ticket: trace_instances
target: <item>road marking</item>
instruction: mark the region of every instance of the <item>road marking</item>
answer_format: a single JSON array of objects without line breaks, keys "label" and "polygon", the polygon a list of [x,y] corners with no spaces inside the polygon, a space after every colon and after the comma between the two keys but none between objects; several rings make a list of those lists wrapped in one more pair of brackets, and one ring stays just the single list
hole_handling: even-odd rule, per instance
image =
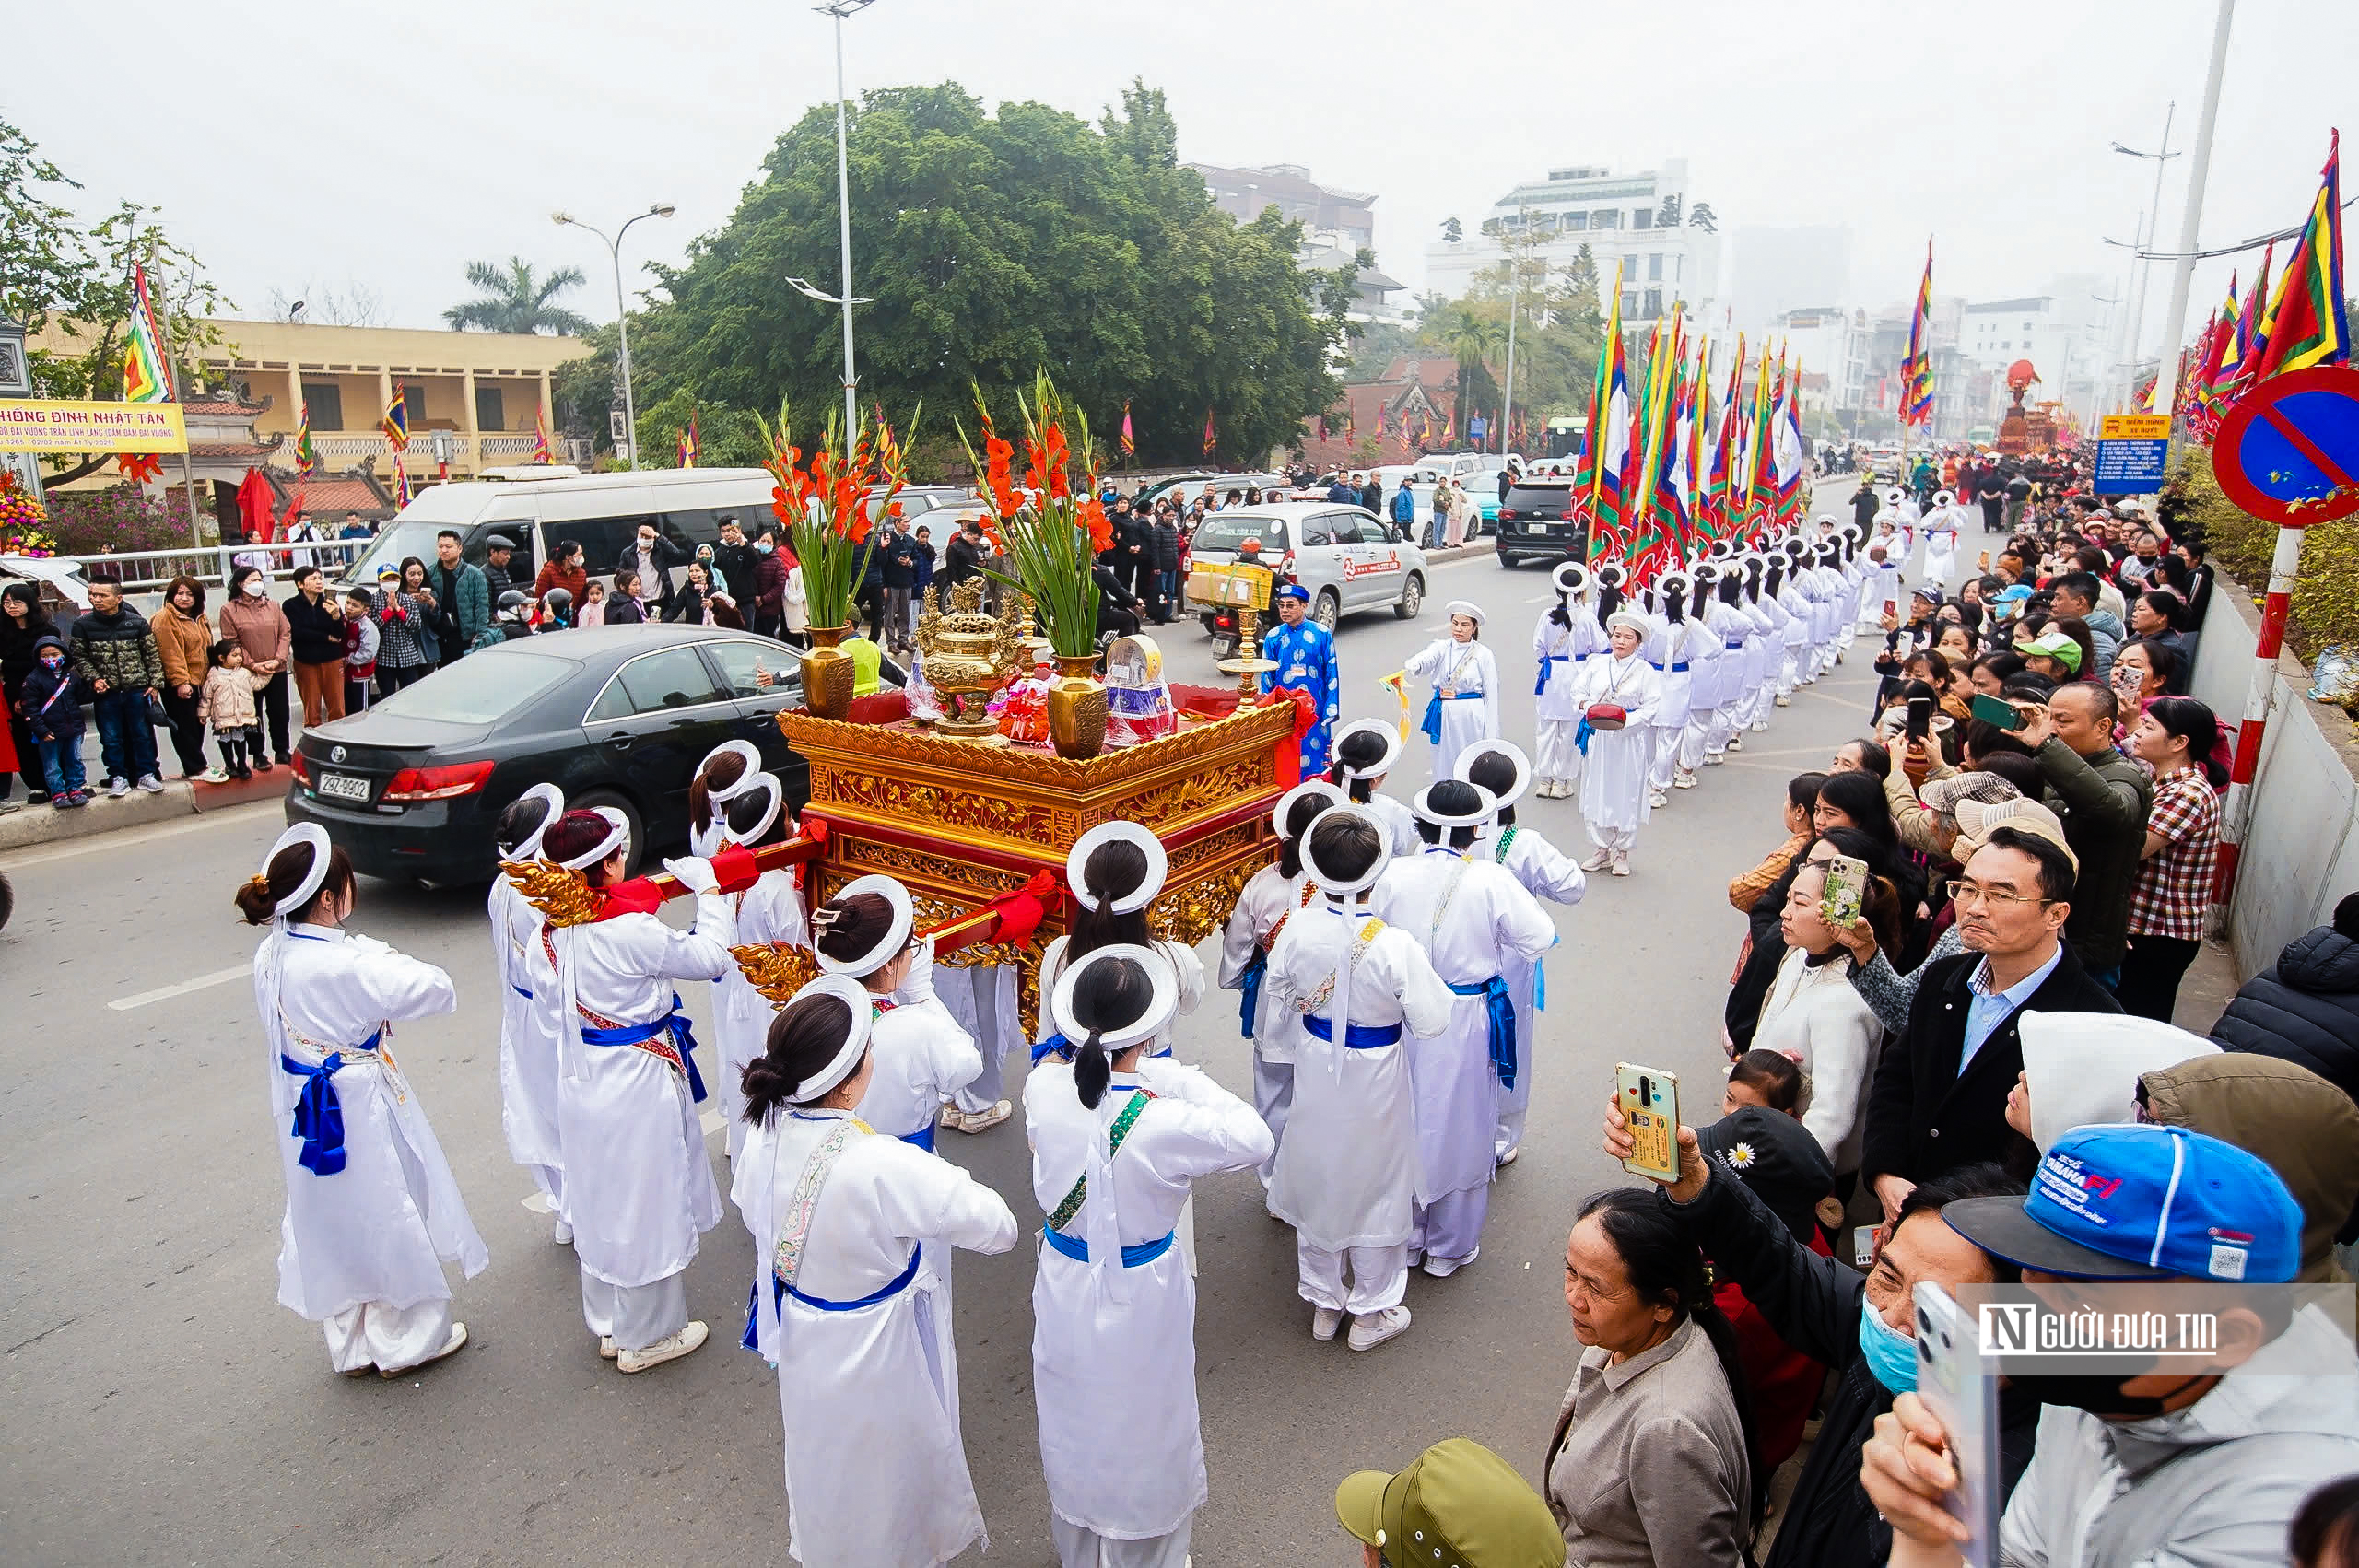
[{"label": "road marking", "polygon": [[106,1005],[112,1011],[127,1011],[206,989],[252,975],[252,967],[250,962],[178,983],[110,1000]]},{"label": "road marking", "polygon": [[725,1119],[720,1112],[708,1110],[701,1115],[699,1120],[702,1130],[708,1136],[722,1129],[725,1125]]}]

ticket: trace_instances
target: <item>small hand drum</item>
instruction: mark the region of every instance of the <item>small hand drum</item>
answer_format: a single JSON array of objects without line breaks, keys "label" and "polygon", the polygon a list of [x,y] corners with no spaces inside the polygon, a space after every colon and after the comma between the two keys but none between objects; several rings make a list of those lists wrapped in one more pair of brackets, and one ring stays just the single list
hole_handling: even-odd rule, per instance
[{"label": "small hand drum", "polygon": [[1626,709],[1617,704],[1599,703],[1590,707],[1583,715],[1590,728],[1597,731],[1620,730],[1626,726],[1627,719]]}]

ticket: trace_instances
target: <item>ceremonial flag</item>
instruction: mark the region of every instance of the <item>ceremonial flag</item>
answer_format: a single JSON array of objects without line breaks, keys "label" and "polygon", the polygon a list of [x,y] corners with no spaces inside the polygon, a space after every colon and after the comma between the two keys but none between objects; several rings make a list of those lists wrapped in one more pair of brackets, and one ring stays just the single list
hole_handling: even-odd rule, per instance
[{"label": "ceremonial flag", "polygon": [[1356,441],[1356,423],[1354,412],[1347,399],[1344,415],[1344,435],[1347,442]]},{"label": "ceremonial flag", "polygon": [[1599,559],[1601,544],[1618,556],[1625,472],[1628,464],[1630,413],[1620,311],[1622,264],[1618,260],[1615,284],[1608,298],[1608,309],[1587,427],[1571,494],[1577,506],[1585,510],[1589,530],[1589,558]]},{"label": "ceremonial flag", "polygon": [[554,462],[545,422],[541,414],[536,409],[535,419],[535,446],[531,459],[534,464],[546,465]]},{"label": "ceremonial flag", "polygon": [[1203,455],[1208,458],[1215,453],[1216,447],[1216,439],[1214,412],[1209,406],[1203,435]]},{"label": "ceremonial flag", "polygon": [[396,454],[405,451],[409,440],[408,432],[409,412],[406,407],[406,389],[396,385],[393,399],[381,421],[381,429],[389,443],[389,450]]},{"label": "ceremonial flag", "polygon": [[692,407],[689,424],[679,435],[677,442],[677,467],[681,469],[694,469],[700,451],[698,412]]},{"label": "ceremonial flag", "polygon": [[2268,304],[2273,253],[2273,242],[2267,248],[2258,275],[2235,323],[2234,331],[2224,345],[2222,361],[2212,387],[2212,400],[2217,412],[2224,416],[2249,386],[2263,345],[2260,333]]},{"label": "ceremonial flag", "polygon": [[132,403],[176,402],[170,370],[163,350],[163,341],[144,266],[135,263],[133,281],[134,295],[123,374],[124,401]]},{"label": "ceremonial flag", "polygon": [[2350,359],[2350,338],[2343,288],[2338,130],[2333,133],[2320,186],[2271,303],[2260,333],[2263,341],[2252,380],[2256,383],[2275,375],[2321,365],[2342,365]]},{"label": "ceremonial flag", "polygon": [[1322,443],[1328,442],[1331,439],[1329,423],[1325,415],[1321,414],[1317,418],[1315,427],[1318,439]]},{"label": "ceremonial flag", "polygon": [[1805,466],[1808,448],[1799,419],[1799,396],[1802,366],[1798,357],[1784,385],[1782,411],[1776,429],[1775,471],[1778,502],[1776,518],[1783,525],[1799,521],[1802,508],[1801,483]]},{"label": "ceremonial flag", "polygon": [[299,426],[294,437],[293,449],[299,474],[307,476],[317,471],[320,466],[320,461],[311,438],[307,402],[299,404]]},{"label": "ceremonial flag", "polygon": [[403,459],[398,449],[393,457],[395,489],[394,497],[397,509],[405,509],[412,497],[410,484]]},{"label": "ceremonial flag", "polygon": [[1445,447],[1453,443],[1456,438],[1455,404],[1445,415],[1445,422],[1441,435],[1441,442]]},{"label": "ceremonial flag", "polygon": [[2199,342],[2188,380],[2188,404],[2185,411],[2189,439],[2209,446],[2218,428],[2219,415],[2215,396],[2222,361],[2234,332],[2237,308],[2236,276],[2233,273],[2222,306],[2214,312]]},{"label": "ceremonial flag", "polygon": [[1675,544],[1677,501],[1670,474],[1677,451],[1674,407],[1683,356],[1683,321],[1676,308],[1666,334],[1661,318],[1655,322],[1647,369],[1646,391],[1634,427],[1633,445],[1642,453],[1637,472],[1643,478],[1635,490],[1629,526],[1629,564],[1634,582],[1649,586],[1667,567]]},{"label": "ceremonial flag", "polygon": [[1734,362],[1731,366],[1718,431],[1713,440],[1713,453],[1705,509],[1707,534],[1715,539],[1727,536],[1729,530],[1729,504],[1731,475],[1738,466],[1737,455],[1742,450],[1742,415],[1739,403],[1745,358],[1744,338],[1740,333]]},{"label": "ceremonial flag", "polygon": [[1135,455],[1135,444],[1131,408],[1131,400],[1125,398],[1122,420],[1120,430],[1120,451],[1126,459]]},{"label": "ceremonial flag", "polygon": [[1933,410],[1934,393],[1930,354],[1929,323],[1932,259],[1932,242],[1929,238],[1927,260],[1911,322],[1907,351],[1903,362],[1901,418],[1906,425],[1930,424]]},{"label": "ceremonial flag", "polygon": [[1740,533],[1756,533],[1764,522],[1772,484],[1769,478],[1770,445],[1775,401],[1769,357],[1765,346],[1757,364],[1753,401],[1747,422],[1743,488],[1733,512],[1733,521]]}]

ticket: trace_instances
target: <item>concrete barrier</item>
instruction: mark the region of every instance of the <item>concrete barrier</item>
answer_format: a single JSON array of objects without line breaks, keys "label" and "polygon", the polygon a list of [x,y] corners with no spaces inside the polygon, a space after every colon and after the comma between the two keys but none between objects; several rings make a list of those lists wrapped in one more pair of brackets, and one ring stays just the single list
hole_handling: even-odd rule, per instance
[{"label": "concrete barrier", "polygon": [[[2278,660],[2275,699],[2256,779],[2252,813],[2229,914],[2227,936],[2241,975],[2271,965],[2286,942],[2328,920],[2338,900],[2359,886],[2359,744],[2352,719],[2340,708],[2306,698],[2312,674],[2289,653]],[[2202,629],[2190,691],[2234,730],[2242,719],[2252,680],[2260,618],[2250,591],[2224,574],[2216,581]]]}]

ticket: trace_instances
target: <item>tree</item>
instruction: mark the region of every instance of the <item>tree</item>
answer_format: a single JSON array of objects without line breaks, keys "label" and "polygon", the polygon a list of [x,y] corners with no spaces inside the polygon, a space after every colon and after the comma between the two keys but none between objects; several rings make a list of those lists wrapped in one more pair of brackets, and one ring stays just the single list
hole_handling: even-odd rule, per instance
[{"label": "tree", "polygon": [[292,294],[280,287],[272,287],[268,308],[271,321],[281,322],[301,322],[342,326],[373,327],[386,324],[387,314],[381,292],[356,280],[349,280],[342,291],[309,282]]},{"label": "tree", "polygon": [[695,418],[699,450],[698,467],[759,467],[768,455],[768,446],[754,413],[699,402],[689,389],[680,388],[639,412],[637,427],[641,463],[651,467],[671,467],[676,460],[679,438]]},{"label": "tree", "polygon": [[1717,220],[1710,205],[1704,202],[1697,202],[1691,210],[1688,220],[1689,226],[1697,228],[1708,232],[1717,232]]},{"label": "tree", "polygon": [[1459,217],[1453,216],[1444,220],[1440,226],[1444,241],[1454,245],[1463,242],[1463,227]]},{"label": "tree", "polygon": [[[1296,439],[1305,420],[1333,403],[1339,383],[1328,365],[1352,297],[1352,268],[1304,273],[1294,261],[1300,228],[1269,211],[1242,225],[1213,206],[1200,176],[1177,163],[1178,132],[1162,93],[1135,81],[1096,126],[1039,103],[1003,102],[992,114],[955,83],[870,92],[848,125],[856,289],[875,301],[859,310],[860,397],[902,421],[921,399],[929,427],[963,418],[970,429],[977,386],[997,419],[1015,419],[1014,393],[1045,368],[1090,418],[1100,446],[1109,446],[1128,398],[1142,463],[1197,461],[1206,408],[1213,409],[1224,457],[1254,462]],[[694,241],[685,266],[657,269],[663,298],[632,322],[633,358],[646,400],[693,385],[705,405],[774,411],[783,395],[806,436],[840,401],[841,357],[832,312],[778,287],[781,276],[803,275],[831,288],[839,269],[833,108],[815,109],[780,137],[726,226]]]},{"label": "tree", "polygon": [[1681,224],[1682,198],[1678,192],[1665,195],[1655,221],[1655,227],[1659,228],[1677,228]]},{"label": "tree", "polygon": [[466,264],[465,280],[481,292],[476,298],[445,310],[444,318],[453,331],[475,328],[490,332],[530,334],[545,332],[560,335],[582,335],[591,325],[582,316],[550,303],[557,295],[582,285],[586,278],[580,268],[567,265],[536,276],[534,268],[522,258],[511,256],[504,269],[493,263],[478,261]]}]

